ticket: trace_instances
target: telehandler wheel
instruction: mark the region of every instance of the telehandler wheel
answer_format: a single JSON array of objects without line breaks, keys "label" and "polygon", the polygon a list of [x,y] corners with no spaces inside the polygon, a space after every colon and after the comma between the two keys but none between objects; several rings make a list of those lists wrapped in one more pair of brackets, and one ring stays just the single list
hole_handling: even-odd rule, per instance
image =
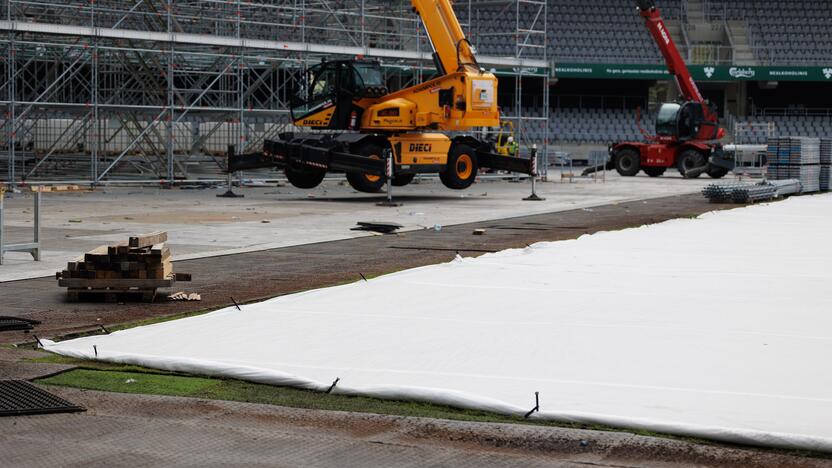
[{"label": "telehandler wheel", "polygon": [[478,172],[478,166],[474,149],[467,145],[459,144],[453,146],[449,154],[445,170],[439,173],[441,182],[448,188],[455,190],[464,190],[471,186],[475,180]]},{"label": "telehandler wheel", "polygon": [[642,169],[648,176],[654,178],[662,176],[666,171],[666,168],[662,167],[646,167]]},{"label": "telehandler wheel", "polygon": [[303,189],[311,189],[317,187],[323,180],[326,174],[326,171],[304,170],[297,170],[287,167],[284,172],[289,182],[295,187]]},{"label": "telehandler wheel", "polygon": [[[379,193],[385,184],[385,178],[381,176],[355,172],[348,172],[346,176],[349,183],[355,190],[365,193]],[[357,152],[362,155],[371,159],[382,159],[383,149],[381,145],[374,143],[366,143],[359,148]]]},{"label": "telehandler wheel", "polygon": [[637,175],[641,168],[640,164],[641,160],[640,154],[635,150],[630,148],[626,148],[616,152],[614,160],[614,165],[616,170],[621,176],[630,177]]},{"label": "telehandler wheel", "polygon": [[[700,168],[706,165],[707,161],[704,155],[698,151],[691,149],[687,149],[678,156],[677,163],[677,167],[680,173],[683,177],[687,177],[686,172],[691,169]],[[691,178],[697,178],[702,174],[700,173]]]},{"label": "telehandler wheel", "polygon": [[712,178],[715,179],[720,179],[728,174],[729,170],[721,167],[710,166],[706,173]]},{"label": "telehandler wheel", "polygon": [[401,174],[394,177],[392,181],[392,185],[398,187],[402,187],[407,185],[411,183],[415,178],[415,174]]}]

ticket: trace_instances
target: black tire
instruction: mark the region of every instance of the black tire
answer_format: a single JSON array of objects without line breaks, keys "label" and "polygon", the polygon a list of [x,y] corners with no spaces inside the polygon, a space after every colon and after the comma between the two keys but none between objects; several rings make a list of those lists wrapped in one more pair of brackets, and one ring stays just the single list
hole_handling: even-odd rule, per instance
[{"label": "black tire", "polygon": [[[381,191],[385,184],[385,177],[378,176],[374,176],[364,173],[352,172],[348,172],[346,176],[349,183],[355,190],[365,193],[377,193]],[[366,143],[357,148],[357,153],[369,158],[375,158],[382,159],[384,149],[380,144],[374,143]]]},{"label": "black tire", "polygon": [[477,176],[478,170],[478,166],[475,152],[473,148],[464,144],[456,144],[451,149],[448,158],[445,170],[439,174],[441,182],[448,188],[454,190],[463,190],[469,188],[474,182]]},{"label": "black tire", "polygon": [[662,176],[666,171],[666,168],[662,167],[644,167],[642,170],[650,177],[654,178]]},{"label": "black tire", "polygon": [[302,189],[311,189],[317,187],[323,180],[326,174],[326,171],[304,170],[296,170],[287,167],[284,172],[289,182],[295,187]]},{"label": "black tire", "polygon": [[392,181],[392,185],[398,187],[402,187],[407,185],[411,183],[415,178],[415,174],[401,174],[394,177]]},{"label": "black tire", "polygon": [[710,177],[714,179],[720,179],[724,177],[728,174],[729,170],[724,168],[712,166],[710,166],[707,172]]},{"label": "black tire", "polygon": [[[707,164],[707,160],[703,154],[698,151],[692,149],[688,149],[681,152],[677,158],[677,166],[679,173],[686,178],[686,171],[690,169],[699,168]],[[697,178],[702,174],[698,174],[691,178]]]},{"label": "black tire", "polygon": [[615,153],[614,164],[616,170],[621,176],[630,177],[637,175],[641,168],[640,161],[641,161],[641,157],[638,151],[630,148],[626,148]]}]

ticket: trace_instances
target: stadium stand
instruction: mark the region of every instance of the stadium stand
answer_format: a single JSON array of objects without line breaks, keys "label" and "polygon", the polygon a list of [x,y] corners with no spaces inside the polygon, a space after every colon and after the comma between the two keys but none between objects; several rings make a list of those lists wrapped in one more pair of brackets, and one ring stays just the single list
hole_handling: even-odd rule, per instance
[{"label": "stadium stand", "polygon": [[[637,126],[637,114],[635,110],[590,108],[579,108],[565,107],[550,110],[549,130],[550,140],[553,144],[565,143],[574,144],[599,144],[606,145],[613,141],[634,140],[640,140],[644,138]],[[655,114],[643,114],[641,127],[650,134],[654,131]],[[543,138],[542,129],[536,126],[531,126],[527,130],[527,134],[531,139],[539,140]],[[523,115],[534,118],[541,117],[541,110],[532,108],[524,108]],[[515,114],[513,108],[502,109],[509,115]]]},{"label": "stadium stand", "polygon": [[795,65],[816,64],[830,61],[832,57],[832,36],[828,33],[832,27],[832,3],[827,0],[792,0],[785,2],[770,0],[709,0],[708,5],[708,16],[715,19],[738,20],[747,22],[752,50],[760,62],[781,65]]},{"label": "stadium stand", "polygon": [[[775,126],[775,135],[780,136],[800,136],[820,138],[825,138],[832,135],[832,114],[828,115],[767,115],[755,116],[737,120],[739,125],[746,124],[754,124],[773,123]],[[757,143],[762,144],[766,142],[766,134],[760,133],[750,138],[751,141],[745,141],[745,143]]]},{"label": "stadium stand", "polygon": [[[659,51],[645,30],[641,18],[634,12],[634,2],[626,0],[559,0],[549,4],[547,11],[549,55],[557,61],[571,63],[626,63],[657,64],[662,62]],[[770,0],[710,0],[705,2],[706,16],[713,24],[728,21],[742,22],[746,26],[752,51],[760,64],[799,65],[832,61],[832,2],[825,0],[792,0],[785,2]],[[515,30],[514,10],[509,6],[503,7],[479,8],[473,33],[476,43],[484,54],[511,55],[515,52],[512,40]],[[681,23],[686,0],[658,0],[658,4],[670,26]]]},{"label": "stadium stand", "polygon": [[[593,63],[662,63],[661,55],[653,40],[645,30],[642,20],[635,12],[635,2],[616,0],[583,1],[579,0],[560,0],[549,4],[547,13],[549,54],[562,62]],[[485,54],[514,55],[513,39],[515,31],[514,10],[509,6],[502,8],[479,9],[474,36],[480,50]],[[659,4],[666,19],[676,23],[680,17],[682,0],[659,0]]]},{"label": "stadium stand", "polygon": [[[553,111],[553,119],[550,123],[550,133],[553,137],[553,142],[607,144],[612,141],[635,140],[644,139],[637,125],[636,112],[616,109],[590,109],[562,108]],[[655,116],[647,114],[642,117],[642,126],[647,131],[652,133]]]},{"label": "stadium stand", "polygon": [[[641,140],[645,139],[638,127],[635,111],[619,109],[567,108],[560,108],[551,110],[549,126],[550,141],[554,144],[564,143],[575,144],[607,144],[613,141]],[[825,138],[832,135],[832,113],[825,115],[762,115],[743,118],[732,118],[729,127],[728,141],[733,141],[734,125],[755,124],[774,124],[774,136],[785,135]],[[759,129],[756,134],[752,132],[744,132],[742,143],[757,144],[764,144],[769,135]],[[655,130],[655,114],[643,114],[641,125],[646,132],[652,134]],[[531,129],[528,136],[537,139],[542,138],[537,129]],[[525,116],[538,117],[533,109],[524,109]]]}]

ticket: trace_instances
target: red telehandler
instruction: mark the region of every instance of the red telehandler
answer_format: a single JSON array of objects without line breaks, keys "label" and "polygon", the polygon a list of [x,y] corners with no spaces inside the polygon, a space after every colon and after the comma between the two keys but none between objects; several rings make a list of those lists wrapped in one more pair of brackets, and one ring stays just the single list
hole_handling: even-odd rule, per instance
[{"label": "red telehandler", "polygon": [[704,172],[715,178],[721,178],[733,169],[733,160],[725,156],[719,143],[726,131],[720,127],[716,108],[702,96],[687,67],[668,31],[654,0],[636,0],[639,12],[644,19],[646,26],[658,45],[680,93],[681,101],[677,103],[663,103],[658,113],[656,123],[656,135],[649,135],[642,130],[648,142],[622,142],[611,145],[608,168],[617,170],[621,176],[634,176],[641,170],[651,177],[660,177],[668,168],[676,167],[682,175],[688,178],[698,177]]}]

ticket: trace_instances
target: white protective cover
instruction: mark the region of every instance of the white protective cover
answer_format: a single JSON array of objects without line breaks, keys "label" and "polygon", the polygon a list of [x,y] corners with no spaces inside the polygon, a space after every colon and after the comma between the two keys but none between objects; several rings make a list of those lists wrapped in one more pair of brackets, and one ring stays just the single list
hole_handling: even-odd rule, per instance
[{"label": "white protective cover", "polygon": [[534,406],[534,392],[540,392],[540,411],[531,417],[601,424],[760,445],[832,452],[832,274],[832,196],[822,195],[682,219],[634,229],[585,236],[577,240],[548,243],[406,271],[352,284],[296,294],[195,317],[46,345],[47,350],[68,356],[94,358],[94,344],[100,360],[325,391],[339,377],[334,393],[417,400],[522,416]]}]

